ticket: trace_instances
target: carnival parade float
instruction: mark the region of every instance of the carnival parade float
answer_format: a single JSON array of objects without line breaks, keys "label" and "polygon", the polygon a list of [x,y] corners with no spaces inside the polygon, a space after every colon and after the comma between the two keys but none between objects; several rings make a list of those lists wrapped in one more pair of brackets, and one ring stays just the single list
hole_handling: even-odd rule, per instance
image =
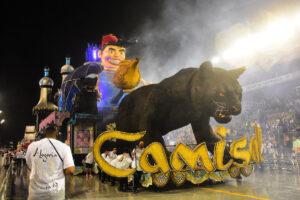
[{"label": "carnival parade float", "polygon": [[[222,181],[229,176],[236,179],[242,175],[246,177],[252,173],[254,166],[263,160],[261,155],[262,141],[261,129],[255,125],[255,131],[249,142],[245,136],[229,144],[224,139],[228,130],[220,125],[214,133],[210,127],[209,120],[211,116],[219,123],[229,123],[232,116],[240,114],[241,110],[242,89],[237,80],[240,75],[244,72],[245,68],[230,70],[215,67],[209,62],[204,62],[197,68],[186,68],[156,84],[148,84],[142,79],[138,65],[141,59],[126,60],[126,47],[130,45],[129,41],[121,40],[113,35],[104,35],[100,47],[96,45],[89,45],[86,54],[87,62],[75,69],[70,64],[70,59],[66,58],[66,64],[61,69],[62,83],[55,96],[57,107],[52,103],[46,90],[52,89],[53,83],[49,79],[49,69],[42,80],[41,87],[41,99],[33,111],[37,117],[36,128],[41,134],[48,123],[55,123],[60,129],[60,139],[70,145],[75,161],[76,166],[82,165],[82,161],[89,151],[93,150],[95,159],[99,167],[107,174],[114,177],[130,177],[137,169],[119,169],[111,165],[102,158],[103,150],[116,146],[120,154],[125,149],[134,148],[137,142],[141,140],[147,145],[138,162],[144,173],[140,181],[145,188],[151,185],[164,188],[170,181],[173,185],[180,186],[188,181],[194,184],[199,184],[209,179],[216,181]],[[187,125],[191,124],[197,143],[193,147],[178,143],[171,152],[167,150],[162,137],[169,132]]]}]

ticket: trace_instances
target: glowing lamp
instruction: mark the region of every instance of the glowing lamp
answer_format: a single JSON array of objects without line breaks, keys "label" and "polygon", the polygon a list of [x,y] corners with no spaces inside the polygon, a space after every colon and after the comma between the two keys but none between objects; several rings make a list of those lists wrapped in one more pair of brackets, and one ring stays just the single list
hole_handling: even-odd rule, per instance
[{"label": "glowing lamp", "polygon": [[3,124],[5,121],[5,119],[2,119],[0,122],[0,124]]}]

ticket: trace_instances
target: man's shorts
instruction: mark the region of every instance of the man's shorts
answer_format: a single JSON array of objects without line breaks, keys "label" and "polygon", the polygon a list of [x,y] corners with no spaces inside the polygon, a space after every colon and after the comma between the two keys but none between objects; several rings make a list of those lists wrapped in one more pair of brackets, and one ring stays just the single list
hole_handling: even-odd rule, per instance
[{"label": "man's shorts", "polygon": [[87,163],[86,164],[86,168],[88,168],[92,169],[93,168],[93,164]]}]

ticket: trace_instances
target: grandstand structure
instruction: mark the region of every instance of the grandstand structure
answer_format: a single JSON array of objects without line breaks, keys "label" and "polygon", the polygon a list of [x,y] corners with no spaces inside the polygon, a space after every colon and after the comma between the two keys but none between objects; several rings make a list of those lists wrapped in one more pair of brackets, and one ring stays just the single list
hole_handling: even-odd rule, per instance
[{"label": "grandstand structure", "polygon": [[294,72],[279,76],[266,80],[262,81],[247,85],[243,87],[243,92],[248,92],[263,88],[272,86],[276,85],[289,81],[293,80],[300,79],[300,71],[295,71],[297,72]]}]

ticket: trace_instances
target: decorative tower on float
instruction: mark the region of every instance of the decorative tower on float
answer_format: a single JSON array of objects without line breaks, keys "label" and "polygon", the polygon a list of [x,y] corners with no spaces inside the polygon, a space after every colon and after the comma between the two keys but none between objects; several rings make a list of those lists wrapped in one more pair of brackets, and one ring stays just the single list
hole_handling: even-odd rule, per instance
[{"label": "decorative tower on float", "polygon": [[39,85],[41,89],[39,102],[38,102],[36,106],[33,107],[33,115],[37,116],[36,117],[36,122],[35,129],[37,133],[39,129],[39,123],[51,113],[51,112],[59,110],[58,109],[58,108],[52,101],[52,88],[54,84],[53,80],[49,77],[49,69],[50,68],[46,67],[44,69],[44,77],[39,81]]},{"label": "decorative tower on float", "polygon": [[70,57],[66,57],[66,64],[61,67],[62,82],[63,82],[65,78],[66,78],[68,74],[74,71],[74,69],[72,65],[70,65]]},{"label": "decorative tower on float", "polygon": [[[62,78],[61,85],[65,79],[68,75],[69,74],[74,71],[74,67],[71,65],[70,64],[70,57],[66,57],[66,64],[61,67],[61,72]],[[59,111],[62,111],[63,107],[62,92],[61,87],[59,90],[58,88],[59,99],[58,101]]]}]

